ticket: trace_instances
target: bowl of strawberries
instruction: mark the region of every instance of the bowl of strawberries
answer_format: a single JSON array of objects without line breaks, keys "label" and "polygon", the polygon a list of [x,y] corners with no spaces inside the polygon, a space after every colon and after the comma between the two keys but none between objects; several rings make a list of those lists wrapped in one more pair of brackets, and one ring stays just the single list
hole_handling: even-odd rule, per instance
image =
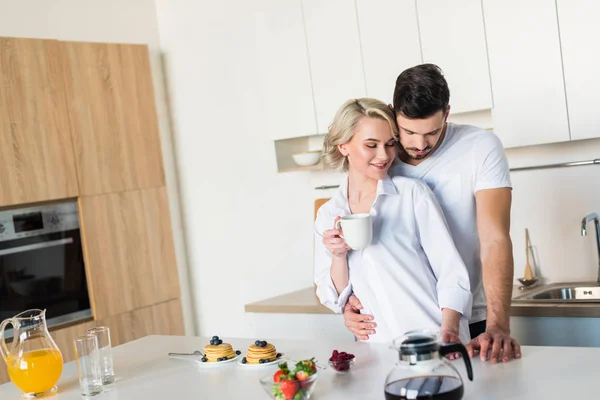
[{"label": "bowl of strawberries", "polygon": [[278,369],[274,374],[266,376],[260,380],[261,384],[265,390],[273,399],[280,400],[308,400],[312,395],[318,376],[316,364],[314,358],[309,360],[303,360],[299,361],[294,364],[285,362],[278,364]]},{"label": "bowl of strawberries", "polygon": [[337,350],[333,350],[331,357],[329,359],[329,365],[335,370],[339,372],[344,372],[349,371],[354,362],[355,355],[348,353],[344,352],[340,352]]}]

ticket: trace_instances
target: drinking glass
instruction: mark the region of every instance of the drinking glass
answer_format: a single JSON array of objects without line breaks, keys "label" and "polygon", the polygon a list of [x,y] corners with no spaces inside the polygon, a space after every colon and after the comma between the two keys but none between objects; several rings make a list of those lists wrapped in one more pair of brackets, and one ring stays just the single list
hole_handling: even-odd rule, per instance
[{"label": "drinking glass", "polygon": [[74,339],[74,344],[76,360],[78,371],[78,376],[82,396],[93,396],[103,392],[102,378],[97,337],[86,335]]},{"label": "drinking glass", "polygon": [[97,337],[101,371],[102,383],[104,385],[112,384],[115,380],[112,355],[110,333],[110,328],[103,326],[99,327],[91,328],[87,331],[88,336],[93,336]]}]

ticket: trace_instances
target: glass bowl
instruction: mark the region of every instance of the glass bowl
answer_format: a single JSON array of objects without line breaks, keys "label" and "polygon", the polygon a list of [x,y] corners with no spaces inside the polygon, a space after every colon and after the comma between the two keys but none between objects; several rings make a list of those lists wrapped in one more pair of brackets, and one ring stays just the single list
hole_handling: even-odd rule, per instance
[{"label": "glass bowl", "polygon": [[306,400],[310,399],[315,387],[316,382],[320,374],[317,372],[306,379],[302,381],[293,380],[289,381],[273,382],[273,373],[260,379],[260,383],[269,396],[273,399],[278,400]]},{"label": "glass bowl", "polygon": [[355,358],[343,361],[329,361],[329,366],[331,367],[335,370],[339,372],[345,372],[349,371],[351,367],[354,363],[354,359]]}]

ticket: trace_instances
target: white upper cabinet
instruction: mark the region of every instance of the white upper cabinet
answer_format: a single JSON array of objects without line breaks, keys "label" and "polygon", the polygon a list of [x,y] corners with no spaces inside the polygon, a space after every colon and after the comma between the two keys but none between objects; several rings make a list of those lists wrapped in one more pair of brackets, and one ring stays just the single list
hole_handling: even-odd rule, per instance
[{"label": "white upper cabinet", "polygon": [[571,140],[600,137],[600,77],[598,73],[600,69],[600,26],[598,19],[600,12],[600,3],[596,0],[557,0],[559,26],[562,46],[563,63],[571,132]]},{"label": "white upper cabinet", "polygon": [[422,63],[416,11],[414,0],[356,0],[359,27],[365,74],[367,96],[375,98],[391,104],[393,100],[393,93],[396,79],[403,70]]},{"label": "white upper cabinet", "polygon": [[423,58],[423,63],[434,63],[442,69],[450,87],[450,104],[452,113],[468,112],[492,108],[492,99],[481,0],[417,0],[417,9]]},{"label": "white upper cabinet", "polygon": [[494,131],[501,139],[505,147],[515,147],[565,141],[570,140],[555,0],[483,0],[483,4],[493,99]]},{"label": "white upper cabinet", "polygon": [[351,0],[304,0],[304,13],[308,50],[310,62],[317,122],[319,133],[327,133],[328,128],[332,121],[338,108],[348,99],[366,96],[364,75],[359,38],[355,2]]},{"label": "white upper cabinet", "polygon": [[317,134],[316,118],[313,99],[302,9],[302,0],[262,0],[262,11],[255,14],[257,25],[257,43],[260,61],[259,68],[262,80],[263,98],[267,128],[270,138],[276,140]]}]

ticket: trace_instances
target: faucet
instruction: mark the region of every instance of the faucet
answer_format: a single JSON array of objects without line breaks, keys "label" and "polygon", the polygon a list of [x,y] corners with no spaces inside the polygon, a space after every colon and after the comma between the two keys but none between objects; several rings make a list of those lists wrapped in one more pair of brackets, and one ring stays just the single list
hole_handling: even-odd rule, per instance
[{"label": "faucet", "polygon": [[600,286],[600,219],[597,213],[591,213],[582,219],[581,226],[581,235],[586,237],[587,233],[586,227],[589,222],[594,221],[596,230],[596,242],[598,254],[598,274],[597,285]]}]

